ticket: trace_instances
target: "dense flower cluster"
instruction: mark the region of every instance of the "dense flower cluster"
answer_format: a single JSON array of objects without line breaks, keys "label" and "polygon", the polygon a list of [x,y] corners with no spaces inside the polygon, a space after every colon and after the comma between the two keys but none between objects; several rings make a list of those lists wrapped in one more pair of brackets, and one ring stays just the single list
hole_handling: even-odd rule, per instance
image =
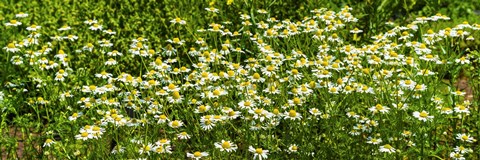
[{"label": "dense flower cluster", "polygon": [[[439,92],[436,85],[441,68],[469,65],[475,57],[468,55],[447,55],[441,45],[474,40],[472,33],[480,29],[480,25],[466,22],[451,28],[420,31],[424,24],[450,19],[440,14],[429,17],[422,17],[405,26],[394,26],[387,31],[372,37],[363,37],[367,43],[356,43],[363,31],[355,27],[358,20],[350,12],[351,8],[346,6],[338,12],[322,9],[311,10],[312,15],[300,21],[278,20],[265,10],[256,11],[260,18],[247,14],[239,15],[244,29],[235,31],[229,27],[228,22],[212,22],[204,29],[197,30],[198,35],[193,41],[183,37],[170,37],[161,48],[144,37],[134,37],[124,51],[115,44],[115,32],[99,20],[89,19],[84,21],[84,26],[63,25],[47,40],[40,34],[43,27],[33,24],[25,28],[29,34],[26,39],[9,43],[3,49],[13,55],[9,61],[16,66],[25,66],[39,73],[34,81],[37,89],[45,88],[46,82],[59,85],[72,82],[84,73],[89,74],[89,78],[76,86],[66,86],[61,89],[57,99],[34,97],[27,104],[34,106],[52,107],[51,103],[69,106],[68,119],[72,125],[82,125],[74,137],[78,141],[93,142],[113,134],[130,134],[140,130],[163,138],[154,142],[149,140],[159,137],[150,137],[140,140],[130,136],[112,148],[112,154],[123,154],[125,150],[134,150],[138,157],[142,157],[166,154],[170,155],[176,151],[189,158],[196,159],[212,156],[212,152],[223,155],[241,151],[256,159],[267,159],[273,153],[297,154],[316,156],[316,150],[305,141],[323,141],[330,143],[331,139],[316,135],[309,139],[288,139],[288,135],[298,137],[307,133],[301,128],[318,128],[317,124],[340,120],[345,123],[335,128],[323,128],[346,134],[371,148],[369,155],[388,154],[401,154],[408,151],[416,151],[419,143],[426,143],[422,134],[429,134],[424,127],[449,118],[464,118],[471,115],[472,103],[465,99],[465,92],[450,87],[447,95]],[[446,129],[444,138],[456,141],[457,146],[451,146],[449,157],[460,160],[473,151],[469,146],[477,141],[468,131],[460,130],[448,133]],[[87,70],[71,62],[79,54],[91,56],[96,65]],[[103,39],[86,39],[70,32],[82,28],[102,35]],[[263,137],[276,145],[268,145],[254,141],[242,141],[235,138],[238,134]],[[142,69],[134,73],[128,73],[120,69],[124,63],[139,63]],[[206,145],[200,137],[207,134],[222,136]],[[178,17],[168,22],[180,27],[187,24],[186,20]],[[22,22],[13,19],[4,24],[8,27],[23,27]],[[43,148],[60,143],[49,138],[44,141]],[[219,8],[204,8],[209,13],[220,13]],[[391,129],[392,121],[401,125],[395,130]],[[81,46],[74,50],[60,44]],[[160,134],[148,128],[162,129]],[[29,16],[24,14],[17,14],[17,18]],[[5,98],[0,93],[0,102]],[[317,131],[322,136],[324,131]],[[244,47],[246,43],[253,46]],[[384,134],[382,130],[391,131]]]}]

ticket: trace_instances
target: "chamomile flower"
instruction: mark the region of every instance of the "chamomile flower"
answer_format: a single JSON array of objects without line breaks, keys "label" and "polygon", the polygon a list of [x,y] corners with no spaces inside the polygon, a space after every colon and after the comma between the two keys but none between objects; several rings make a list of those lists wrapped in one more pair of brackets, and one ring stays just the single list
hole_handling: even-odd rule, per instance
[{"label": "chamomile flower", "polygon": [[374,113],[372,114],[375,114],[379,112],[384,114],[385,113],[389,113],[387,112],[391,109],[388,107],[384,106],[380,104],[376,104],[378,105],[373,106],[370,108],[368,109],[372,112]]},{"label": "chamomile flower", "polygon": [[156,115],[153,117],[158,119],[157,123],[160,124],[165,123],[170,120],[169,119],[166,115],[165,115],[164,114],[160,115]]},{"label": "chamomile flower", "polygon": [[474,151],[470,148],[467,148],[463,146],[457,146],[454,148],[455,152],[458,152],[462,154],[471,153]]},{"label": "chamomile flower", "polygon": [[150,155],[150,151],[151,152],[153,148],[153,144],[149,143],[147,145],[143,144],[143,146],[139,149],[139,153],[141,154],[145,154]]},{"label": "chamomile flower", "polygon": [[381,138],[368,137],[367,140],[367,142],[365,143],[377,145],[383,142]]},{"label": "chamomile flower", "polygon": [[167,99],[170,103],[180,103],[182,102],[184,98],[183,99],[183,95],[179,95],[181,94],[177,91],[173,91],[171,94],[171,96],[168,96]]},{"label": "chamomile flower", "polygon": [[221,140],[221,142],[218,142],[214,143],[215,147],[221,151],[231,152],[235,152],[237,149],[238,148],[236,144],[235,144],[230,141]]},{"label": "chamomile flower", "polygon": [[99,78],[106,79],[112,78],[113,75],[112,74],[105,71],[103,71],[100,73],[95,74],[95,77]]},{"label": "chamomile flower", "polygon": [[63,25],[62,27],[57,30],[62,31],[70,30],[73,29],[71,27],[67,25]]},{"label": "chamomile flower", "polygon": [[466,142],[471,143],[476,142],[476,139],[475,139],[469,135],[464,133],[460,133],[456,134],[456,139],[463,141],[461,142]]},{"label": "chamomile flower", "polygon": [[450,93],[456,96],[465,96],[466,94],[466,92],[463,92],[459,90],[458,90],[454,92],[452,92]]},{"label": "chamomile flower", "polygon": [[179,120],[175,120],[170,122],[169,123],[168,125],[173,128],[179,128],[183,126],[183,122]]},{"label": "chamomile flower", "polygon": [[117,64],[117,61],[115,59],[111,58],[109,58],[104,64],[107,66],[112,66]]},{"label": "chamomile flower", "polygon": [[112,29],[107,29],[109,30],[103,30],[103,32],[108,34],[111,35],[115,35],[116,33],[117,32],[110,30]]},{"label": "chamomile flower", "polygon": [[42,27],[34,24],[33,24],[25,29],[29,30],[27,31],[36,31]]},{"label": "chamomile flower", "polygon": [[174,24],[178,24],[185,25],[186,23],[186,21],[178,17],[174,19],[170,21],[170,22]]},{"label": "chamomile flower", "polygon": [[292,153],[297,153],[299,148],[296,144],[292,144],[288,147],[287,151],[289,154]]},{"label": "chamomile flower", "polygon": [[240,109],[248,109],[256,106],[256,103],[254,101],[250,100],[245,100],[240,102],[239,101],[238,105]]},{"label": "chamomile flower", "polygon": [[23,18],[28,17],[29,14],[22,12],[20,12],[14,15],[16,16],[14,17],[19,18]]},{"label": "chamomile flower", "polygon": [[470,62],[471,61],[464,56],[463,56],[461,57],[460,58],[455,60],[456,63],[459,63],[463,65],[464,64],[469,64]]},{"label": "chamomile flower", "polygon": [[455,108],[454,109],[455,112],[458,113],[464,113],[468,115],[469,113],[470,115],[470,112],[468,106],[466,106],[462,104],[456,104]]},{"label": "chamomile flower", "polygon": [[210,12],[217,13],[219,12],[219,9],[212,7],[208,7],[210,8],[206,8],[204,9]]},{"label": "chamomile flower", "polygon": [[356,34],[361,33],[364,31],[357,28],[352,29],[354,30],[350,30],[350,33]]},{"label": "chamomile flower", "polygon": [[421,121],[427,122],[425,121],[431,121],[434,117],[435,116],[430,116],[428,112],[424,111],[420,112],[417,111],[413,112],[413,116]]},{"label": "chamomile flower", "polygon": [[451,152],[449,156],[451,156],[449,157],[455,160],[465,160],[465,159],[464,155],[458,152]]},{"label": "chamomile flower", "polygon": [[94,24],[93,25],[89,27],[89,29],[94,31],[101,30],[102,30],[103,26],[104,25],[100,25],[96,23]]},{"label": "chamomile flower", "polygon": [[388,153],[392,153],[396,152],[396,149],[394,148],[389,144],[385,144],[385,145],[380,146],[379,151],[382,152]]},{"label": "chamomile flower", "polygon": [[76,112],[74,113],[70,116],[67,118],[71,121],[74,121],[78,118],[82,116],[84,114],[81,112]]},{"label": "chamomile flower", "polygon": [[22,24],[22,23],[16,20],[11,20],[8,22],[4,24],[7,26],[18,26]]},{"label": "chamomile flower", "polygon": [[93,19],[89,19],[83,22],[86,24],[91,25],[97,23],[98,23],[98,21],[94,19],[92,20]]},{"label": "chamomile flower", "polygon": [[76,135],[75,137],[76,139],[86,141],[84,140],[92,139],[93,137],[93,135],[88,133],[88,132],[84,130],[85,131],[80,131],[80,134]]},{"label": "chamomile flower", "polygon": [[15,53],[20,51],[19,47],[18,49],[17,46],[14,44],[16,43],[9,43],[6,47],[2,48],[4,49],[8,52],[10,52]]},{"label": "chamomile flower", "polygon": [[180,132],[182,133],[178,133],[177,136],[178,139],[183,139],[184,140],[189,139],[192,137],[186,132]]},{"label": "chamomile flower", "polygon": [[176,37],[172,39],[168,39],[167,42],[180,45],[182,45],[186,42],[184,40],[180,40],[180,39]]},{"label": "chamomile flower", "polygon": [[67,39],[71,41],[74,41],[78,39],[78,36],[74,35],[70,35],[72,34],[65,36],[64,35],[63,39]]},{"label": "chamomile flower", "polygon": [[202,159],[200,158],[205,157],[209,155],[207,152],[203,152],[197,151],[193,153],[187,153],[187,157],[190,158],[197,160]]},{"label": "chamomile flower", "polygon": [[259,160],[266,159],[268,158],[269,150],[265,150],[261,148],[254,148],[253,146],[249,146],[249,149],[248,150],[254,154],[254,155],[253,159],[257,159],[258,158]]},{"label": "chamomile flower", "polygon": [[302,117],[302,115],[294,110],[289,110],[289,111],[284,113],[284,119],[291,120],[300,120]]},{"label": "chamomile flower", "polygon": [[251,114],[253,114],[253,119],[257,119],[262,122],[266,120],[267,119],[271,119],[269,118],[273,117],[273,114],[262,108],[254,108],[247,111]]},{"label": "chamomile flower", "polygon": [[55,141],[49,138],[47,139],[46,139],[43,145],[43,147],[50,147],[51,145],[57,143]]}]

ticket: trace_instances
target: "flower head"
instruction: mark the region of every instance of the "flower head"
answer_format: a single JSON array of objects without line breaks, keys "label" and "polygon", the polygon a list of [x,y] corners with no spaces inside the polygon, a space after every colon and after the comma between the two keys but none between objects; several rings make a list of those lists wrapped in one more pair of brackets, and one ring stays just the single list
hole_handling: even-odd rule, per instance
[{"label": "flower head", "polygon": [[420,120],[425,122],[427,121],[431,121],[434,117],[435,116],[430,116],[428,112],[424,111],[421,112],[415,111],[413,114],[414,117]]}]

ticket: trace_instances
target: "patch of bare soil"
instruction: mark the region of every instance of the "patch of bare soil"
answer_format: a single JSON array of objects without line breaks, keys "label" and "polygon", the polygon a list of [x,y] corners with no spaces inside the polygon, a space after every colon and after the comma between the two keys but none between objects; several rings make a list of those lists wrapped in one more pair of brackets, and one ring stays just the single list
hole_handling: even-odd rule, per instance
[{"label": "patch of bare soil", "polygon": [[[10,127],[8,133],[3,134],[5,135],[0,135],[9,138],[15,138],[17,142],[16,148],[15,152],[12,152],[12,145],[8,148],[6,148],[5,144],[0,145],[1,146],[0,151],[2,160],[21,159],[32,159],[33,157],[32,156],[34,155],[28,155],[28,153],[25,153],[25,148],[28,147],[32,147],[36,149],[38,154],[39,153],[40,153],[42,149],[40,145],[25,142],[26,137],[29,137],[18,128],[14,127]],[[38,136],[38,134],[31,134],[34,136]]]},{"label": "patch of bare soil", "polygon": [[472,100],[474,99],[473,92],[472,88],[469,83],[469,79],[465,76],[461,76],[457,81],[455,85],[454,85],[457,89],[462,91],[466,93],[465,96],[465,100],[473,101]]}]

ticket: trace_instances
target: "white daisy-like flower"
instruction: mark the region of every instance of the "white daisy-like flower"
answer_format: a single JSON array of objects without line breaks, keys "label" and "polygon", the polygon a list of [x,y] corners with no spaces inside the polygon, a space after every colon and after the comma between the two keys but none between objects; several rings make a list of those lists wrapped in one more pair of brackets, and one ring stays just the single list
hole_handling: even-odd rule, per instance
[{"label": "white daisy-like flower", "polygon": [[380,146],[379,151],[382,152],[388,153],[392,153],[396,152],[396,149],[394,148],[389,144],[384,144],[386,145]]},{"label": "white daisy-like flower", "polygon": [[434,117],[435,116],[430,116],[428,112],[424,111],[420,112],[416,111],[414,113],[413,111],[413,116],[418,119],[425,122],[427,121],[431,121]]},{"label": "white daisy-like flower", "polygon": [[33,24],[25,29],[29,30],[27,31],[36,31],[42,27],[34,24]]},{"label": "white daisy-like flower", "polygon": [[4,24],[7,26],[18,26],[22,24],[23,23],[16,20],[11,20],[8,22]]},{"label": "white daisy-like flower", "polygon": [[169,123],[168,125],[173,128],[179,128],[183,126],[183,122],[179,120],[175,120],[170,122]]},{"label": "white daisy-like flower", "polygon": [[207,152],[203,152],[197,151],[193,153],[187,153],[187,157],[190,158],[197,160],[202,159],[200,158],[205,157],[209,155]]},{"label": "white daisy-like flower", "polygon": [[476,139],[475,139],[469,135],[464,133],[459,133],[457,134],[456,135],[456,139],[461,140],[461,141],[471,143],[476,142]]},{"label": "white daisy-like flower", "polygon": [[218,148],[220,151],[233,152],[231,151],[235,152],[237,148],[238,148],[236,144],[235,144],[230,141],[221,140],[221,142],[217,142],[214,144],[216,148]]},{"label": "white daisy-like flower", "polygon": [[302,115],[294,110],[290,110],[290,111],[284,113],[284,119],[295,120],[300,120],[302,117]]},{"label": "white daisy-like flower", "polygon": [[257,159],[258,158],[259,160],[266,159],[268,158],[269,150],[265,150],[261,148],[254,148],[253,146],[249,146],[249,149],[248,150],[254,154],[254,155],[253,159]]},{"label": "white daisy-like flower", "polygon": [[50,147],[51,145],[57,143],[55,141],[49,138],[47,139],[46,139],[43,145],[43,147]]},{"label": "white daisy-like flower", "polygon": [[18,18],[23,18],[28,17],[29,14],[22,12],[20,12],[16,14],[15,17]]},{"label": "white daisy-like flower", "polygon": [[174,19],[170,21],[170,22],[174,24],[178,24],[185,25],[186,23],[186,21],[178,17]]}]

